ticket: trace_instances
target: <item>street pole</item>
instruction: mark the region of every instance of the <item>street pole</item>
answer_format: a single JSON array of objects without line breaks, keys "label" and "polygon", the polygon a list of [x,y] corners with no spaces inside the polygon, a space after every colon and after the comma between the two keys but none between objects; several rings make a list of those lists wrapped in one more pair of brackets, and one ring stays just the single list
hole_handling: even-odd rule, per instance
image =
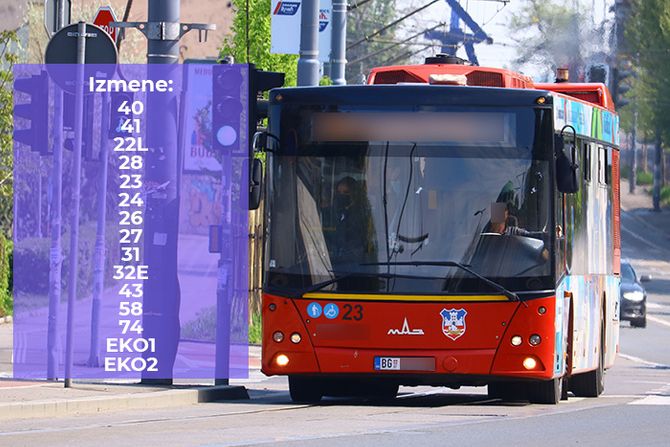
[{"label": "street pole", "polygon": [[63,116],[63,94],[59,87],[55,85],[54,109],[53,166],[52,181],[51,228],[51,236],[49,280],[49,306],[47,340],[47,380],[57,380],[58,354],[58,313],[61,296],[62,253],[61,246],[62,192],[62,164],[63,142],[62,128]]},{"label": "street pole", "polygon": [[65,375],[64,385],[67,389],[72,385],[73,343],[74,308],[77,292],[79,216],[81,181],[82,150],[82,135],[84,88],[84,68],[86,48],[86,23],[81,21],[78,24],[77,47],[77,59],[75,91],[75,120],[74,124],[75,130],[73,178],[73,198],[72,205],[73,209],[70,233],[69,273],[66,338]]},{"label": "street pole", "polygon": [[[147,95],[147,137],[149,151],[146,156],[145,181],[148,185],[167,185],[147,195],[144,238],[144,258],[149,271],[149,278],[145,280],[143,306],[145,336],[151,337],[155,334],[170,334],[170,337],[161,337],[157,343],[155,356],[158,360],[158,372],[142,372],[142,383],[167,385],[172,383],[172,372],[178,348],[180,326],[179,319],[180,293],[177,275],[177,255],[179,210],[178,183],[178,158],[177,131],[178,111],[176,94],[156,93]],[[173,65],[176,73],[179,58],[180,20],[180,0],[148,0],[147,60],[149,64]],[[149,77],[153,79],[177,78],[167,74],[165,68],[160,69],[149,67]]]},{"label": "street pole", "polygon": [[38,160],[38,182],[37,219],[37,230],[36,235],[38,238],[42,238],[42,163],[42,157],[40,156]]},{"label": "street pole", "polygon": [[334,85],[346,85],[345,70],[347,61],[346,56],[347,15],[347,0],[333,0],[332,5],[332,39],[331,62],[331,78]]},{"label": "street pole", "polygon": [[102,109],[101,118],[100,145],[100,167],[101,171],[98,180],[97,226],[94,255],[93,290],[91,313],[91,334],[88,364],[91,368],[100,366],[99,357],[99,336],[101,296],[104,289],[105,243],[106,221],[106,202],[108,171],[108,155],[107,151],[109,123],[109,96],[106,92],[101,99],[101,105]]},{"label": "street pole", "polygon": [[65,26],[65,13],[66,15],[65,6],[65,2],[62,0],[56,0],[56,28],[55,32],[59,31],[59,30]]},{"label": "street pole", "polygon": [[655,133],[655,156],[654,160],[653,183],[653,195],[652,193],[653,207],[654,211],[661,211],[660,204],[661,176],[662,147],[661,140],[661,130],[657,126]]},{"label": "street pole", "polygon": [[[47,339],[47,380],[56,380],[58,364],[58,317],[61,293],[62,256],[61,237],[62,213],[62,168],[63,136],[62,132],[63,122],[63,94],[60,88],[56,85],[54,100],[54,119],[53,150],[54,154],[52,190],[51,235],[49,282],[49,305]],[[65,18],[65,2],[61,0],[56,0],[56,32],[64,26]]]},{"label": "street pole", "polygon": [[319,83],[319,71],[318,50],[319,4],[318,0],[303,0],[302,5],[300,43],[299,58],[297,68],[297,86],[317,86]]},{"label": "street pole", "polygon": [[629,193],[635,193],[635,190],[637,178],[637,147],[636,140],[637,120],[638,116],[637,111],[637,106],[635,102],[633,105],[633,125],[631,133],[631,140],[632,138],[631,147],[631,171],[629,177]]}]

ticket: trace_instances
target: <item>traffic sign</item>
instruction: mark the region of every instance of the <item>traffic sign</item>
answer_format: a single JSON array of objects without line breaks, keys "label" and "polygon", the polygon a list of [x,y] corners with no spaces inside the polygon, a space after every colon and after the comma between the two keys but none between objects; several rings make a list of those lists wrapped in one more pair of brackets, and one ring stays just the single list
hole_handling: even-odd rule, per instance
[{"label": "traffic sign", "polygon": [[112,22],[116,22],[117,20],[116,16],[111,6],[101,6],[98,10],[95,16],[93,23],[101,28],[108,33],[114,42],[118,41],[117,40],[118,32],[118,28],[108,25]]},{"label": "traffic sign", "polygon": [[[51,64],[77,64],[77,52],[78,24],[74,23],[63,28],[54,35],[48,43],[45,55],[45,60],[50,76],[61,88],[68,92],[74,92],[74,83],[71,71],[50,67]],[[100,72],[105,70],[107,79],[112,79],[116,71],[117,55],[117,48],[109,35],[96,25],[86,24],[85,64],[96,64],[90,74],[85,67],[86,77],[93,76],[101,77]],[[105,64],[104,70],[98,65]]]},{"label": "traffic sign", "polygon": [[[45,0],[44,11],[44,24],[47,31],[50,36],[56,33],[60,28],[70,24],[71,16],[71,0]],[[58,19],[59,14],[57,10],[59,7],[63,7],[63,22],[59,28]]]}]

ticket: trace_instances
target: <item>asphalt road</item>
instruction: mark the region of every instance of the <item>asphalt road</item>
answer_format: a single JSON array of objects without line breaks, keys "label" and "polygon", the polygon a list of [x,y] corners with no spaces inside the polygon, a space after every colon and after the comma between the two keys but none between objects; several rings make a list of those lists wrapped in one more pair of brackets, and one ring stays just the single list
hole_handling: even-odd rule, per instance
[{"label": "asphalt road", "polygon": [[265,378],[256,373],[251,380],[245,382],[252,396],[252,401],[201,404],[177,409],[143,411],[56,419],[3,422],[0,428],[0,446],[192,446],[207,447],[237,445],[344,446],[471,445],[559,446],[572,445],[670,445],[670,268],[670,231],[658,232],[646,222],[644,216],[630,212],[622,217],[624,256],[632,260],[639,274],[651,274],[655,279],[648,284],[648,326],[644,329],[632,329],[626,322],[621,325],[621,349],[616,365],[606,374],[604,395],[596,399],[570,398],[556,406],[532,405],[525,402],[505,403],[487,398],[485,388],[463,388],[459,390],[426,387],[402,388],[399,397],[391,404],[379,405],[360,400],[328,399],[318,406],[295,405],[290,402],[285,378]]}]

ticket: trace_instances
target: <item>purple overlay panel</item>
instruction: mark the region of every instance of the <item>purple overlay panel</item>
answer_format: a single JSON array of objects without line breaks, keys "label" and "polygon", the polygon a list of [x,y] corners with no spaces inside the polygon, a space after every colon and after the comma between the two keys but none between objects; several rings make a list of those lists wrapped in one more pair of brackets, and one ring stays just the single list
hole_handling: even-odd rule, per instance
[{"label": "purple overlay panel", "polygon": [[[86,65],[15,65],[14,340],[14,377],[21,379],[63,379],[67,373],[68,347],[72,358],[71,379],[207,379],[244,378],[248,376],[248,301],[249,285],[248,192],[249,188],[248,67],[244,65]],[[73,330],[68,338],[68,311]]]}]

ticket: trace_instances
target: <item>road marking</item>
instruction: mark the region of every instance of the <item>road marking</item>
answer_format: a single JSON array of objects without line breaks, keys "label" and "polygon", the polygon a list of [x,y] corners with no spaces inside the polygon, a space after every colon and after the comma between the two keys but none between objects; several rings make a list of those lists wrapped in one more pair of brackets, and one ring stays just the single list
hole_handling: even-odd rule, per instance
[{"label": "road marking", "polygon": [[636,233],[629,229],[624,225],[622,223],[621,228],[621,229],[629,234],[636,239],[643,243],[647,245],[651,248],[655,250],[658,250],[658,246],[655,244],[640,236]]},{"label": "road marking", "polygon": [[648,302],[647,304],[647,308],[650,309],[664,309],[670,306],[660,304],[656,303]]},{"label": "road marking", "polygon": [[666,320],[651,315],[647,315],[646,318],[651,321],[664,326],[669,327],[670,327],[670,322]]},{"label": "road marking", "polygon": [[666,365],[658,363],[645,360],[641,358],[635,356],[629,355],[623,353],[619,353],[618,356],[624,358],[624,359],[656,368],[664,369],[666,368],[670,369],[670,365]]},{"label": "road marking", "polygon": [[655,395],[653,396],[648,396],[644,398],[631,402],[627,405],[657,405],[670,406],[670,396],[659,396]]},{"label": "road marking", "polygon": [[666,406],[670,405],[670,383],[666,383],[663,387],[658,388],[647,393],[647,396],[643,398],[629,403],[629,405],[662,405]]}]

